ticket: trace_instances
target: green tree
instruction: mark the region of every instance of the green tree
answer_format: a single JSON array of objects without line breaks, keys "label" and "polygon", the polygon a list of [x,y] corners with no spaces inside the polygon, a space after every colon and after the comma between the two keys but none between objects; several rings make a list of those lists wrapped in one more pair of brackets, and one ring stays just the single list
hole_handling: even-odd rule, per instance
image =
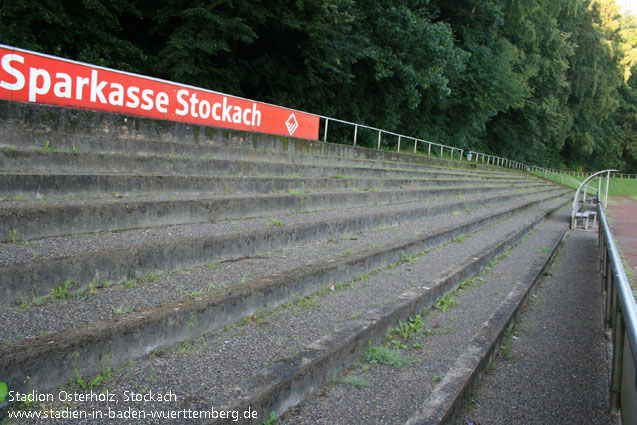
[{"label": "green tree", "polygon": [[[637,22],[634,16],[620,15],[613,0],[413,0],[402,1],[342,0],[169,0],[159,3],[149,0],[14,0],[0,5],[0,43],[176,81],[365,124],[437,142],[492,153],[536,165],[593,169],[609,167],[637,168],[635,72],[637,61]],[[333,123],[329,136],[351,141],[352,129]],[[358,143],[376,146],[377,135],[360,131]],[[395,144],[394,138],[384,137],[383,145]]]},{"label": "green tree", "polygon": [[100,65],[131,71],[143,72],[149,69],[148,63],[153,60],[127,38],[133,29],[126,27],[128,23],[132,24],[142,18],[135,1],[119,0],[84,0],[80,1],[60,0],[15,0],[3,1],[0,10],[0,42],[10,45]]}]

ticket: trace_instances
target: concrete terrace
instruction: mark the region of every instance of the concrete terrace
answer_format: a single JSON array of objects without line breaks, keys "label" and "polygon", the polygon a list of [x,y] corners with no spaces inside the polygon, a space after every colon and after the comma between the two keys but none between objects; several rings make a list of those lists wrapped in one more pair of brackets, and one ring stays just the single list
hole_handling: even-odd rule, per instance
[{"label": "concrete terrace", "polygon": [[[0,378],[12,391],[45,393],[111,393],[114,400],[0,404],[7,423],[51,423],[46,419],[7,419],[7,409],[119,412],[128,411],[218,412],[210,419],[181,418],[170,423],[237,423],[231,414],[250,411],[255,415],[238,423],[333,424],[433,423],[462,411],[468,390],[459,370],[484,367],[535,283],[542,277],[568,227],[571,190],[520,171],[425,157],[117,115],[1,101],[0,106],[0,304]],[[114,423],[104,416],[59,423]],[[131,394],[175,394],[164,401],[156,397],[126,398]],[[457,401],[436,396],[459,388]],[[142,423],[166,423],[165,419],[145,417]],[[121,417],[116,423],[135,424],[140,420]]]}]

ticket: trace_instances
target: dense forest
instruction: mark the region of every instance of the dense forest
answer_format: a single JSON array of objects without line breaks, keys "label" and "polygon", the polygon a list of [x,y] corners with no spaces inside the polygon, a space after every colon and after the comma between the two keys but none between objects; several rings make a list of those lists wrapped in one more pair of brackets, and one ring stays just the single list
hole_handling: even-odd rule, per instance
[{"label": "dense forest", "polygon": [[596,170],[610,167],[637,173],[637,18],[621,13],[613,0],[242,0],[4,0],[0,9],[0,43],[180,82],[390,130],[446,144],[491,153],[535,165],[576,170]]}]

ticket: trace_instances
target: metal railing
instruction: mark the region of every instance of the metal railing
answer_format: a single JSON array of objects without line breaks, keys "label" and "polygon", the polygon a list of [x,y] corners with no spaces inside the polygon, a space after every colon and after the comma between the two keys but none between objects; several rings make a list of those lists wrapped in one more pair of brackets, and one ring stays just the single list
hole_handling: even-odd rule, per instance
[{"label": "metal railing", "polygon": [[[470,151],[464,157],[464,149],[457,147],[441,144],[422,139],[393,132],[374,127],[329,117],[319,115],[319,119],[323,120],[323,141],[328,142],[329,122],[340,123],[353,127],[353,145],[357,147],[358,139],[359,129],[366,129],[377,133],[377,138],[376,149],[381,151],[381,143],[383,139],[383,135],[397,138],[396,152],[401,152],[401,145],[405,151],[405,144],[413,142],[413,153],[417,153],[419,146],[423,146],[420,152],[426,152],[428,157],[432,157],[432,147],[436,148],[434,154],[442,159],[445,159],[445,153],[447,153],[449,159],[453,161],[465,162],[472,162],[479,164],[495,166],[531,172],[537,172],[544,173],[545,177],[549,173],[565,176],[570,179],[579,178],[587,178],[595,173],[587,172],[549,169],[536,166],[530,166],[526,164],[506,158],[475,151]],[[612,178],[633,178],[637,179],[637,174],[631,174],[617,173]]]},{"label": "metal railing", "polygon": [[331,122],[344,124],[353,127],[353,145],[356,146],[358,142],[359,129],[367,129],[378,133],[376,149],[380,150],[383,136],[391,136],[397,138],[397,146],[396,151],[401,153],[401,145],[405,151],[405,145],[413,143],[413,153],[417,153],[419,146],[423,146],[420,151],[426,152],[428,157],[432,157],[432,146],[434,150],[433,154],[437,156],[439,150],[439,157],[444,160],[446,152],[449,159],[453,161],[465,162],[472,162],[479,163],[489,165],[498,166],[515,169],[529,169],[526,165],[513,160],[473,151],[469,152],[466,159],[464,155],[464,149],[452,146],[445,145],[414,137],[396,133],[365,125],[328,117],[324,116],[319,117],[324,121],[323,128],[323,141],[328,142],[329,124]]},{"label": "metal railing", "polygon": [[486,165],[502,166],[502,167],[515,169],[526,170],[528,171],[529,167],[522,163],[505,158],[487,154],[471,151],[470,154],[475,155],[475,162],[478,163],[485,164],[485,158],[486,160]]},{"label": "metal railing", "polygon": [[604,318],[604,325],[606,332],[611,332],[611,339],[613,348],[611,381],[610,386],[610,412],[616,414],[621,410],[623,424],[637,424],[637,306],[616,245],[602,206],[598,202],[598,212],[600,221],[599,232],[599,244],[601,252],[600,264],[601,268],[601,290],[605,297]]},{"label": "metal railing", "polygon": [[365,125],[323,116],[319,117],[324,120],[323,141],[327,143],[327,138],[329,127],[329,122],[335,122],[348,125],[354,127],[353,138],[353,146],[357,145],[358,132],[359,128],[371,130],[378,133],[377,145],[376,149],[380,151],[382,138],[383,134],[391,136],[397,137],[397,152],[400,152],[401,146],[401,142],[405,141],[406,142],[413,141],[413,153],[417,153],[417,148],[419,143],[428,145],[426,150],[429,156],[431,156],[433,146],[437,147],[440,152],[440,158],[443,159],[445,151],[447,149],[450,160],[455,160],[455,154],[458,153],[458,160],[462,162],[464,150],[460,148],[436,143],[421,139],[396,133]]},{"label": "metal railing", "polygon": [[542,167],[534,166],[530,166],[530,172],[535,172],[544,173],[545,175],[549,173],[574,177],[581,178],[587,178],[594,174],[593,172],[586,172],[578,171],[562,170],[550,169]]},{"label": "metal railing", "polygon": [[622,179],[637,179],[637,174],[618,173],[616,173],[612,175],[611,178]]},{"label": "metal railing", "polygon": [[[536,166],[532,166],[528,168],[530,172],[534,172],[543,173],[546,178],[548,173],[553,174],[572,179],[577,178],[587,178],[596,173],[593,172],[585,172],[579,171],[561,170],[549,169],[541,167]],[[621,173],[618,172],[611,175],[611,178],[620,179],[637,179],[637,174],[633,174]],[[580,180],[575,180],[578,181],[578,185]]]},{"label": "metal railing", "polygon": [[[605,332],[610,332],[613,348],[611,381],[610,386],[610,411],[616,414],[621,411],[623,423],[637,424],[637,306],[617,248],[608,224],[602,203],[598,201],[600,261],[601,273],[601,289],[605,298],[604,319]],[[353,126],[353,145],[357,146],[358,128],[364,128],[378,133],[376,150],[380,150],[383,135],[397,137],[397,152],[401,151],[401,141],[413,141],[413,151],[415,154],[419,143],[426,146],[427,155],[431,156],[433,146],[440,150],[440,158],[444,158],[444,152],[448,150],[450,159],[455,160],[455,153],[458,153],[460,162],[464,161],[463,149],[436,143],[356,123],[320,116],[324,121],[323,141],[327,143],[327,138],[330,121]],[[571,179],[584,177],[587,181],[597,173],[547,169],[535,166],[528,166],[522,163],[504,158],[478,152],[470,151],[467,156],[466,161],[488,165],[519,169],[529,172],[535,172],[559,174]],[[617,174],[613,178],[637,178],[637,175]],[[606,169],[607,177],[606,195],[608,192],[608,181],[611,175]],[[602,190],[601,181],[597,196]]]}]

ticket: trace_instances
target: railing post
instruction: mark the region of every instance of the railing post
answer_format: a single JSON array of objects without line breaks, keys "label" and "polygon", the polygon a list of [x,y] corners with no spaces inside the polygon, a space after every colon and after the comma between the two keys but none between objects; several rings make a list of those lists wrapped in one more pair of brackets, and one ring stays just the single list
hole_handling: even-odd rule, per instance
[{"label": "railing post", "polygon": [[416,139],[414,139],[414,155],[416,152],[417,148],[417,144],[418,140]]},{"label": "railing post", "polygon": [[382,131],[380,130],[379,129],[378,139],[377,150],[380,150],[381,138]]},{"label": "railing post", "polygon": [[599,226],[598,239],[598,243],[600,247],[600,271],[601,277],[600,288],[600,292],[604,297],[606,293],[606,289],[605,285],[606,281],[607,265],[607,255],[602,233],[601,226]]},{"label": "railing post", "polygon": [[620,405],[622,378],[624,342],[624,323],[621,311],[619,307],[619,303],[616,303],[618,308],[615,314],[615,320],[613,332],[613,351],[610,394],[610,412],[615,415],[619,413]]},{"label": "railing post", "polygon": [[608,194],[610,177],[610,171],[608,171],[607,175],[606,188],[605,197],[603,207],[604,205],[604,209],[606,209],[607,205]]},{"label": "railing post", "polygon": [[324,142],[328,141],[327,140],[327,138],[328,126],[329,118],[326,117],[325,123],[324,134]]},{"label": "railing post", "polygon": [[440,158],[443,159],[444,146],[440,145]]},{"label": "railing post", "polygon": [[354,140],[354,146],[356,146],[357,142],[357,133],[358,125],[355,125]]},{"label": "railing post", "polygon": [[615,304],[614,306],[615,296],[615,278],[610,265],[608,275],[606,304],[605,317],[605,329],[609,330],[612,328],[614,316],[614,312]]},{"label": "railing post", "polygon": [[399,134],[398,141],[397,152],[400,152],[401,137]]},{"label": "railing post", "polygon": [[431,144],[432,143],[428,142],[429,143],[428,150],[428,155],[430,158],[431,154]]},{"label": "railing post", "polygon": [[612,282],[611,272],[612,273],[611,267],[611,263],[609,260],[608,242],[604,239],[605,254],[604,285],[604,293],[607,297],[604,299],[605,303],[604,315],[605,319],[604,329],[610,329],[610,313],[609,311],[610,307],[610,303],[608,298],[610,297],[610,286]]}]

